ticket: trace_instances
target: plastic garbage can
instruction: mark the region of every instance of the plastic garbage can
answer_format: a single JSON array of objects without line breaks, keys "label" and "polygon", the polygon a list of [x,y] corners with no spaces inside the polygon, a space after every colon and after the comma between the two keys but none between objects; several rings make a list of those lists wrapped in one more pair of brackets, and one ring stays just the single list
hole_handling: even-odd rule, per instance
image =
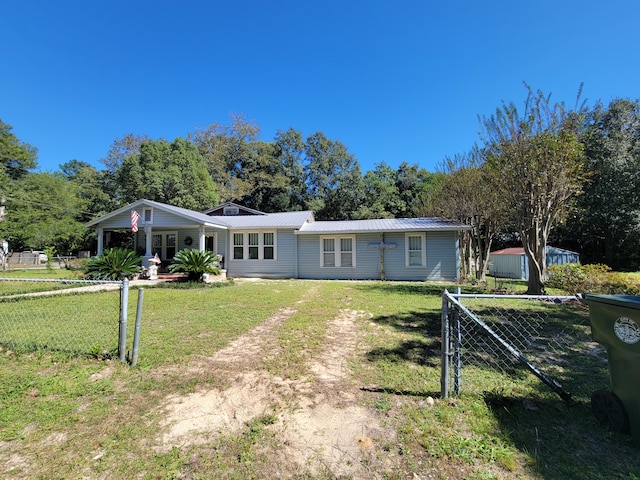
[{"label": "plastic garbage can", "polygon": [[605,347],[608,355],[611,390],[600,390],[592,394],[591,401],[592,410],[598,421],[615,431],[623,433],[631,433],[634,444],[640,447],[640,296],[583,294],[583,299],[588,305],[593,339]]}]

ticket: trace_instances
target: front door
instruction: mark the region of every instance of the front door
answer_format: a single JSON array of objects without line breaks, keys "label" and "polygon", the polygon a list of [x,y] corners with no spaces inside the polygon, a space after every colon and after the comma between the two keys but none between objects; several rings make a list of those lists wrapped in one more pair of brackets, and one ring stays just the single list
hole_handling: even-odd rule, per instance
[{"label": "front door", "polygon": [[174,257],[176,253],[177,237],[177,232],[167,232],[165,233],[154,233],[152,239],[152,254],[156,254],[164,261],[171,261]]}]

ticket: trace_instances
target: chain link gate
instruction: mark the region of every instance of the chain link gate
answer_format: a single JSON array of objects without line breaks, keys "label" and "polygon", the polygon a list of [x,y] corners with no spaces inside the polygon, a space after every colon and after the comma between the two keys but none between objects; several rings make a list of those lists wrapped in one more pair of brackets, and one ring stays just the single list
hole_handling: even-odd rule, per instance
[{"label": "chain link gate", "polygon": [[42,351],[57,352],[67,355],[120,357],[124,361],[127,315],[128,291],[128,281],[94,281],[84,280],[0,278],[0,349],[27,352]]},{"label": "chain link gate", "polygon": [[451,293],[445,290],[442,296],[442,331],[441,394],[444,399],[452,393],[459,394],[463,383],[463,366],[479,366],[502,372],[510,372],[521,364],[547,385],[565,401],[570,402],[572,397],[553,377],[576,341],[588,341],[590,333],[589,322],[583,315],[572,315],[571,309],[584,308],[576,296],[488,295]]}]

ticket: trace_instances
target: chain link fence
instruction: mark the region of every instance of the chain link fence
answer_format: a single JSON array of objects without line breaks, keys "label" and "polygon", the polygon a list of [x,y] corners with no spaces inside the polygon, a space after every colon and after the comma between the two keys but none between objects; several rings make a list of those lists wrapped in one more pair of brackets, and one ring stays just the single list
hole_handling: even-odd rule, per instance
[{"label": "chain link fence", "polygon": [[123,318],[126,327],[126,314],[127,282],[116,281],[57,280],[0,278],[0,349],[21,352],[47,351],[76,356],[87,356],[114,357],[119,354],[119,333]]},{"label": "chain link fence", "polygon": [[564,400],[569,401],[578,388],[580,375],[588,375],[588,368],[606,362],[606,353],[592,340],[587,307],[575,296],[525,296],[452,294],[446,291],[443,294],[442,319],[442,362],[441,393],[443,397],[467,391],[483,390],[488,384],[486,372],[496,372],[506,376],[519,374],[521,370],[526,369],[541,380]]}]

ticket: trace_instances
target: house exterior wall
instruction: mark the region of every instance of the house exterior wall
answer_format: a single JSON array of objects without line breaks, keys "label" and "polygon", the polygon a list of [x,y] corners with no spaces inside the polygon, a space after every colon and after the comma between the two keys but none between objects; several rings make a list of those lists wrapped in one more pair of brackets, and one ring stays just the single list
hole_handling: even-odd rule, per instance
[{"label": "house exterior wall", "polygon": [[[349,280],[380,279],[378,250],[368,248],[368,244],[379,241],[379,234],[360,234],[355,236],[354,248],[355,254],[355,267],[321,267],[321,238],[325,235],[298,235],[298,278],[305,279],[336,279]],[[338,237],[333,234],[326,237]],[[355,235],[339,235],[343,237]]]},{"label": "house exterior wall", "polygon": [[[386,245],[395,244],[395,248],[384,248],[384,267],[385,279],[405,281],[444,280],[454,280],[458,278],[459,264],[458,236],[456,232],[427,232],[426,237],[426,267],[406,267],[405,236],[404,232],[384,234],[383,241]],[[342,279],[367,280],[380,279],[380,254],[378,248],[371,248],[369,244],[379,244],[382,236],[378,233],[356,234],[356,264],[355,268],[333,267],[320,267],[320,247],[321,235],[298,235],[298,277],[304,279]]]},{"label": "house exterior wall", "polygon": [[[266,278],[295,278],[295,238],[293,229],[282,229],[276,231],[276,260],[234,260],[232,252],[232,243],[233,233],[238,233],[246,230],[228,230],[225,242],[225,267],[227,271],[227,277]],[[266,228],[265,231],[271,231]]]},{"label": "house exterior wall", "polygon": [[459,253],[457,232],[426,232],[426,267],[407,267],[405,253],[405,236],[404,231],[396,234],[386,236],[385,241],[392,243],[397,243],[398,247],[392,250],[385,250],[385,272],[387,280],[434,281],[449,281],[456,280],[459,275]]}]

